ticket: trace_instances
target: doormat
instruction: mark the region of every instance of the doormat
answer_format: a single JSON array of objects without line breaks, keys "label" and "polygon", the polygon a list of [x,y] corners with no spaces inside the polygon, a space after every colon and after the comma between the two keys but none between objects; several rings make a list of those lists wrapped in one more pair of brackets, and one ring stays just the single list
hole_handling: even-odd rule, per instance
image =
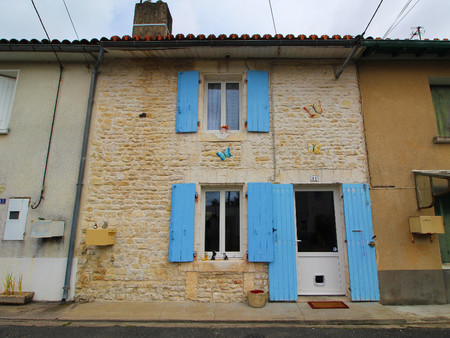
[{"label": "doormat", "polygon": [[340,301],[309,301],[308,303],[312,309],[333,309],[348,308],[348,307],[344,302]]}]

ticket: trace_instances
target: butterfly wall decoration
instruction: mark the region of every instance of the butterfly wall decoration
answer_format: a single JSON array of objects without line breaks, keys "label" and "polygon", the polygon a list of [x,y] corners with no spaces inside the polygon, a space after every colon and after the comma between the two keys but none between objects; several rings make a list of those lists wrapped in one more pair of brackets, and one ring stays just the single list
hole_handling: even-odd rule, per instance
[{"label": "butterfly wall decoration", "polygon": [[309,142],[308,145],[308,151],[311,153],[317,154],[321,154],[322,153],[320,149],[321,148],[321,144],[317,142]]},{"label": "butterfly wall decoration", "polygon": [[223,152],[217,152],[217,157],[218,155],[223,162],[226,158],[232,157],[231,156],[230,149],[229,147]]}]

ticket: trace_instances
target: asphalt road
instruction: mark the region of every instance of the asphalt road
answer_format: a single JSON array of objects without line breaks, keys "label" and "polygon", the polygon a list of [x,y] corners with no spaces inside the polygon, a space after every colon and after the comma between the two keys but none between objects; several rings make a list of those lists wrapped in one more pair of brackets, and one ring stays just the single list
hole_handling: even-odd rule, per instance
[{"label": "asphalt road", "polygon": [[187,338],[192,337],[198,338],[203,337],[263,338],[268,337],[343,337],[347,338],[360,337],[366,338],[379,337],[450,337],[450,329],[438,328],[394,328],[390,329],[376,328],[316,328],[294,327],[269,327],[235,328],[229,327],[225,328],[185,327],[154,327],[132,326],[105,326],[107,327],[95,326],[90,327],[82,326],[72,326],[69,322],[59,326],[22,326],[0,325],[0,337],[62,337],[66,338],[75,337],[81,337],[85,338],[92,337],[179,337]]}]

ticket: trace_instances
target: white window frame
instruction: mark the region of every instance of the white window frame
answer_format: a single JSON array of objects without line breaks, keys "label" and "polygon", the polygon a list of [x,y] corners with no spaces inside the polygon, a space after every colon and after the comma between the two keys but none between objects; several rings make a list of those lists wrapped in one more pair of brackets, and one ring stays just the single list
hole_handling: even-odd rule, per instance
[{"label": "white window frame", "polygon": [[[206,198],[206,192],[220,192],[220,210],[219,233],[219,250],[216,255],[216,260],[224,260],[224,254],[225,252],[228,258],[243,258],[244,243],[243,208],[243,201],[244,197],[243,192],[243,186],[209,186],[202,189],[202,220],[201,224],[202,226],[201,245],[204,255],[206,255],[208,260],[211,259],[212,253],[211,251],[205,251],[205,244]],[[239,223],[240,251],[226,252],[225,249],[225,203],[224,203],[226,191],[239,191],[239,205],[240,221]]]},{"label": "white window frame", "polygon": [[[19,71],[17,70],[0,70],[0,76],[3,77],[14,79],[14,87],[9,95],[9,99],[6,100],[6,94],[0,91],[0,98],[2,102],[7,102],[7,106],[3,107],[3,109],[0,105],[0,134],[9,134],[9,126],[13,104],[17,86]],[[1,96],[5,95],[4,97]],[[0,88],[1,90],[1,85]]]},{"label": "white window frame", "polygon": [[233,130],[228,130],[228,132],[238,132],[243,130],[243,103],[244,99],[243,94],[243,87],[242,74],[205,74],[204,77],[204,120],[204,130],[208,132],[215,132],[220,131],[220,129],[208,130],[208,85],[214,83],[221,83],[221,126],[226,125],[226,83],[237,83],[239,86],[239,129]]},{"label": "white window frame", "polygon": [[[4,240],[24,240],[25,232],[30,199],[26,198],[11,198],[9,200],[7,217],[4,234]],[[18,218],[10,218],[12,212],[18,212]]]}]

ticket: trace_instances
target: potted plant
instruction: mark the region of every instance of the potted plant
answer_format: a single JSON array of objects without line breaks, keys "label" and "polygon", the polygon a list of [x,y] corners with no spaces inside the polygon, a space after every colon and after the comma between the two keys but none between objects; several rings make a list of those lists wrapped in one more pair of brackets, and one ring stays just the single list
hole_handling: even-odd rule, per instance
[{"label": "potted plant", "polygon": [[250,290],[248,294],[248,302],[249,306],[256,308],[261,308],[265,306],[267,294],[264,290]]},{"label": "potted plant", "polygon": [[18,305],[25,304],[31,301],[34,295],[34,292],[22,291],[22,285],[23,277],[21,274],[17,282],[18,291],[15,290],[16,284],[16,280],[12,273],[7,274],[5,279],[4,286],[5,290],[0,296],[0,304],[14,304]]}]

